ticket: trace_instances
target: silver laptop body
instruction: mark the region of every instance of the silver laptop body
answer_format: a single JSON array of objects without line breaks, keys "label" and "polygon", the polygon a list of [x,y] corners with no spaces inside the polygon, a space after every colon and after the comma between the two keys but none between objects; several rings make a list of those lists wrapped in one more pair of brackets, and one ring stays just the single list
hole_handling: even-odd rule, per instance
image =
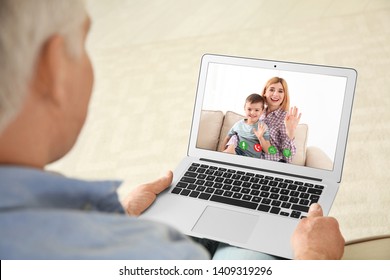
[{"label": "silver laptop body", "polygon": [[[255,59],[206,54],[202,58],[187,156],[183,159],[174,172],[173,184],[167,190],[160,194],[155,202],[140,218],[162,222],[172,226],[187,235],[215,240],[236,246],[287,258],[293,258],[290,238],[299,220],[305,216],[305,210],[313,202],[309,198],[319,196],[318,201],[323,208],[325,214],[328,214],[337,193],[341,179],[357,74],[354,69]],[[201,129],[203,119],[202,115],[206,112],[221,112],[226,116],[230,112],[244,115],[245,97],[252,93],[261,93],[267,80],[275,76],[282,77],[287,81],[290,95],[290,106],[296,106],[302,114],[300,122],[308,128],[304,148],[299,151],[307,157],[308,147],[316,147],[318,151],[327,155],[331,165],[325,168],[315,162],[309,168],[304,162],[299,164],[280,162],[251,157],[228,154],[200,144],[213,133]],[[232,196],[224,197],[224,179],[219,179],[219,192],[207,188],[212,182],[197,191],[199,185],[203,185],[208,175],[203,175],[199,181],[195,174],[197,169],[212,175],[214,170],[221,170],[220,174],[229,171],[244,176],[247,182],[257,182],[251,185],[250,192],[242,193],[246,200],[241,208],[241,203]],[[278,201],[274,198],[285,198],[281,193],[294,193],[299,201],[310,200],[303,205],[293,209],[281,206],[290,200]],[[201,189],[210,191],[201,199],[198,197]],[[307,190],[312,188],[309,194],[302,194],[299,190]],[[284,182],[292,182],[293,187],[286,187]],[[277,189],[279,184],[288,190]],[[222,141],[225,135],[221,135],[218,141]],[[237,189],[243,191],[244,187],[240,185]],[[268,196],[262,189],[268,189]],[[268,186],[273,180],[277,182]],[[215,181],[216,175],[210,178]],[[260,198],[254,198],[256,193]],[[266,205],[262,204],[263,199]]]}]

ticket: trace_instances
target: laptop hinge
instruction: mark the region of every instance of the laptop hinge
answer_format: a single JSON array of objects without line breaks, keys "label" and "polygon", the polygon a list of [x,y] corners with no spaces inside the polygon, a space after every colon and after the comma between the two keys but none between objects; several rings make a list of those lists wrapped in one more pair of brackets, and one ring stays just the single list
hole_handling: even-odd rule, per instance
[{"label": "laptop hinge", "polygon": [[215,163],[220,164],[237,167],[247,169],[265,172],[270,173],[287,176],[292,177],[294,177],[302,179],[316,181],[320,182],[323,180],[321,179],[312,177],[297,175],[293,175],[289,173],[280,172],[276,171],[258,168],[249,166],[245,166],[237,164],[229,163],[213,160],[202,158],[198,159],[201,161],[205,161]]}]

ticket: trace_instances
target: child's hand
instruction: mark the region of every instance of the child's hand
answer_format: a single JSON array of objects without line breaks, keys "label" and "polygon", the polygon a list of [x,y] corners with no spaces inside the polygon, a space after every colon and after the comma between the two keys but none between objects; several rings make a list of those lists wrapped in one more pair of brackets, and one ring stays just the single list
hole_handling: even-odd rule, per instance
[{"label": "child's hand", "polygon": [[267,129],[267,126],[263,123],[259,123],[258,126],[257,130],[255,129],[253,129],[253,133],[257,136],[258,139],[262,138],[264,134]]}]

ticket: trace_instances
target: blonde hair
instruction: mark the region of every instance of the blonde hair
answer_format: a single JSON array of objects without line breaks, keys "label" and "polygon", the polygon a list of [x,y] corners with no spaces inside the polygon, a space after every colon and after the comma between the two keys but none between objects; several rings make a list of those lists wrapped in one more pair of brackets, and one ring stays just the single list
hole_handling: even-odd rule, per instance
[{"label": "blonde hair", "polygon": [[76,55],[81,54],[82,46],[82,37],[81,26],[86,17],[85,2],[80,0],[0,0],[0,133],[11,119],[15,116],[21,107],[27,92],[28,83],[32,76],[38,55],[42,48],[49,38],[58,33],[65,38],[67,49],[71,55]]},{"label": "blonde hair", "polygon": [[281,105],[282,110],[287,111],[289,110],[290,104],[290,99],[287,82],[282,78],[278,77],[273,77],[267,81],[262,92],[262,96],[263,96],[265,100],[267,100],[265,95],[267,88],[273,84],[281,83],[282,86],[284,91],[284,97],[283,101]]}]

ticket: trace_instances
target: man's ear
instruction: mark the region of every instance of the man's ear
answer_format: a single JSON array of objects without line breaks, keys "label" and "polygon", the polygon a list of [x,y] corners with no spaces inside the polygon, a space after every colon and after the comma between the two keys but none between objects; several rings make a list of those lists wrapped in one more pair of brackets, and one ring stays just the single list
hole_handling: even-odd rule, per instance
[{"label": "man's ear", "polygon": [[64,94],[63,82],[66,69],[66,55],[64,38],[58,35],[54,35],[48,39],[41,49],[36,62],[36,66],[31,83],[31,87],[34,97],[43,99],[43,100],[52,102],[57,105],[60,105],[60,102]]}]

